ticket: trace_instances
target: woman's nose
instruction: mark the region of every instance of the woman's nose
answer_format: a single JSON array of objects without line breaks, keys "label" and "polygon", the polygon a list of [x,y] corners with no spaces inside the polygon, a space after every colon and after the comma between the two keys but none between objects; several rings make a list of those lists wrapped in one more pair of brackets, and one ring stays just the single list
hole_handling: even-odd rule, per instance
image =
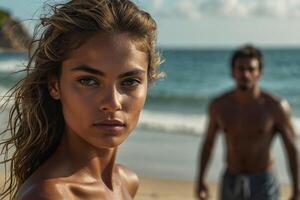
[{"label": "woman's nose", "polygon": [[101,95],[100,99],[101,99],[99,107],[99,109],[105,112],[115,112],[121,109],[122,107],[121,100],[122,96],[118,91],[116,87],[114,86],[115,87],[110,87],[105,90]]}]

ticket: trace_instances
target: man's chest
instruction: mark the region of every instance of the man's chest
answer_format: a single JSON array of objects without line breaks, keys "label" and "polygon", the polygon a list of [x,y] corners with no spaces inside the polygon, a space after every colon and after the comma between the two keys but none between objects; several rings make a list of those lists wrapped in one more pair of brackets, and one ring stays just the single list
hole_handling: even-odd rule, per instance
[{"label": "man's chest", "polygon": [[218,122],[225,133],[241,134],[239,133],[255,135],[253,134],[265,134],[272,133],[274,128],[275,123],[274,116],[270,110],[263,106],[251,106],[247,107],[245,106],[241,107],[235,106],[229,106],[221,109],[218,116]]}]

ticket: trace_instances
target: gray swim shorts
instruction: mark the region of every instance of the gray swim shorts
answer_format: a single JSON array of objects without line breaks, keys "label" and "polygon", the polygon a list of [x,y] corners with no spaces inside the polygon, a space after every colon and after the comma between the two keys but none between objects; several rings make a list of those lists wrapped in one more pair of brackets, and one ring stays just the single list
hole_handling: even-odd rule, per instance
[{"label": "gray swim shorts", "polygon": [[243,174],[235,175],[231,174],[227,171],[225,171],[220,189],[220,200],[279,200],[279,185],[277,181],[273,172],[262,172],[255,174]]}]

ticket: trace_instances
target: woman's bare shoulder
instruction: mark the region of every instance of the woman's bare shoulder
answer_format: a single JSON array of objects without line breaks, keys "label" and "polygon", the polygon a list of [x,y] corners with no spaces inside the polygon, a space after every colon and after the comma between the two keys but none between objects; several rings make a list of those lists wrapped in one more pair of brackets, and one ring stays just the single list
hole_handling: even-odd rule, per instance
[{"label": "woman's bare shoulder", "polygon": [[139,179],[137,175],[132,171],[126,167],[122,165],[118,164],[116,165],[117,171],[117,172],[120,176],[122,180],[122,182],[127,188],[131,196],[134,197],[136,195],[139,185]]},{"label": "woman's bare shoulder", "polygon": [[30,200],[34,199],[41,200],[61,200],[65,199],[65,195],[67,194],[65,190],[65,187],[61,184],[59,180],[56,180],[52,179],[54,180],[44,180],[37,182],[34,181],[25,183],[20,189],[17,195],[17,200]]}]

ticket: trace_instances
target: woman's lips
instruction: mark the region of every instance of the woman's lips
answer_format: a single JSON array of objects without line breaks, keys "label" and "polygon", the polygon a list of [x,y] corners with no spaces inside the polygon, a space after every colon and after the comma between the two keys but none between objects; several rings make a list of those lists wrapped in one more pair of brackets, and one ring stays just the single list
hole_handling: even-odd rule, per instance
[{"label": "woman's lips", "polygon": [[110,119],[108,120],[102,120],[94,123],[93,125],[97,128],[103,130],[101,131],[110,132],[118,132],[125,128],[125,124],[120,120],[116,119]]}]

